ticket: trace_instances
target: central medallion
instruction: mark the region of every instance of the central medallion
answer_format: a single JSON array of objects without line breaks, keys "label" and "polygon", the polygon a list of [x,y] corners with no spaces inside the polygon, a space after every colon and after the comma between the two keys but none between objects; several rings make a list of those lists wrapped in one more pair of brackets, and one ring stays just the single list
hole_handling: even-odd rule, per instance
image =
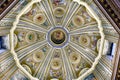
[{"label": "central medallion", "polygon": [[59,30],[54,30],[51,35],[51,41],[55,43],[56,44],[62,44],[65,40],[65,33],[63,31],[58,29]]},{"label": "central medallion", "polygon": [[50,44],[54,47],[56,47],[60,48],[66,45],[68,41],[69,37],[68,33],[66,29],[61,27],[54,27],[56,28],[52,28],[48,33],[48,36],[47,36],[49,44]]}]

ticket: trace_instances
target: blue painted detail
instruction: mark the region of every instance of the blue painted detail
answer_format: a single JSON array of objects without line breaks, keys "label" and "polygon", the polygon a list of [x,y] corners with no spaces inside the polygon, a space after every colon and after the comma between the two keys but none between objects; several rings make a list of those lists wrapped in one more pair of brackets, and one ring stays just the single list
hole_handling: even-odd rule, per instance
[{"label": "blue painted detail", "polygon": [[4,42],[3,37],[5,36],[0,36],[0,49],[6,49],[6,45],[5,47]]},{"label": "blue painted detail", "polygon": [[84,79],[85,80],[95,80],[95,78],[94,74],[91,74]]},{"label": "blue painted detail", "polygon": [[6,46],[4,44],[3,36],[0,36],[0,55],[2,53],[6,50]]}]

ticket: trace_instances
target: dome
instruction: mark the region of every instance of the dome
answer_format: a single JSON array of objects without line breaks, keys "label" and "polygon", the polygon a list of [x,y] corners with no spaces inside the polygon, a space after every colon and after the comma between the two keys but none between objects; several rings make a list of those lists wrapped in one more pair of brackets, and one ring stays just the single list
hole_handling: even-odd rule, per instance
[{"label": "dome", "polygon": [[7,79],[14,80],[110,80],[113,67],[113,63],[112,62],[114,57],[118,39],[118,34],[109,22],[95,4],[92,0],[20,0],[16,5],[9,13],[9,14],[0,21],[6,24],[0,24],[6,31],[9,27],[9,31],[7,34],[0,36],[1,49],[6,50],[0,52],[0,73],[1,71],[0,78],[2,80],[9,80]]}]

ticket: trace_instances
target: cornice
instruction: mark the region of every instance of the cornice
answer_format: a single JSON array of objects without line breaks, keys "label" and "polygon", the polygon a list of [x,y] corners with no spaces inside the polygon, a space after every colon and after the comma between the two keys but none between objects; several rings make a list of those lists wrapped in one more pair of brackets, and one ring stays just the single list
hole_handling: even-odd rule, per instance
[{"label": "cornice", "polygon": [[113,70],[112,76],[111,80],[120,80],[120,38],[119,36],[119,41],[117,47],[115,58]]},{"label": "cornice", "polygon": [[[102,12],[113,26],[115,29],[119,34],[120,36],[120,1],[118,0],[94,0],[94,1],[98,7],[99,7]],[[120,80],[120,38],[119,36],[118,44],[116,52],[114,64],[112,76],[111,80]]]},{"label": "cornice", "polygon": [[120,35],[120,17],[119,8],[115,7],[115,3],[111,0],[107,1],[109,0],[94,0],[94,1],[96,4],[100,9],[106,17],[116,30]]},{"label": "cornice", "polygon": [[0,0],[0,20],[12,9],[19,0]]}]

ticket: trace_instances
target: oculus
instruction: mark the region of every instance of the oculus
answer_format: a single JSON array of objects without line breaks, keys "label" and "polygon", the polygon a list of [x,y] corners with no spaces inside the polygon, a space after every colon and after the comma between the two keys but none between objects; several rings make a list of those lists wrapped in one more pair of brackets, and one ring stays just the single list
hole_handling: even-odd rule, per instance
[{"label": "oculus", "polygon": [[48,42],[54,47],[60,47],[58,48],[62,47],[67,44],[69,37],[68,33],[66,29],[61,27],[56,27],[52,29],[48,32],[48,34],[47,39],[48,37]]}]

